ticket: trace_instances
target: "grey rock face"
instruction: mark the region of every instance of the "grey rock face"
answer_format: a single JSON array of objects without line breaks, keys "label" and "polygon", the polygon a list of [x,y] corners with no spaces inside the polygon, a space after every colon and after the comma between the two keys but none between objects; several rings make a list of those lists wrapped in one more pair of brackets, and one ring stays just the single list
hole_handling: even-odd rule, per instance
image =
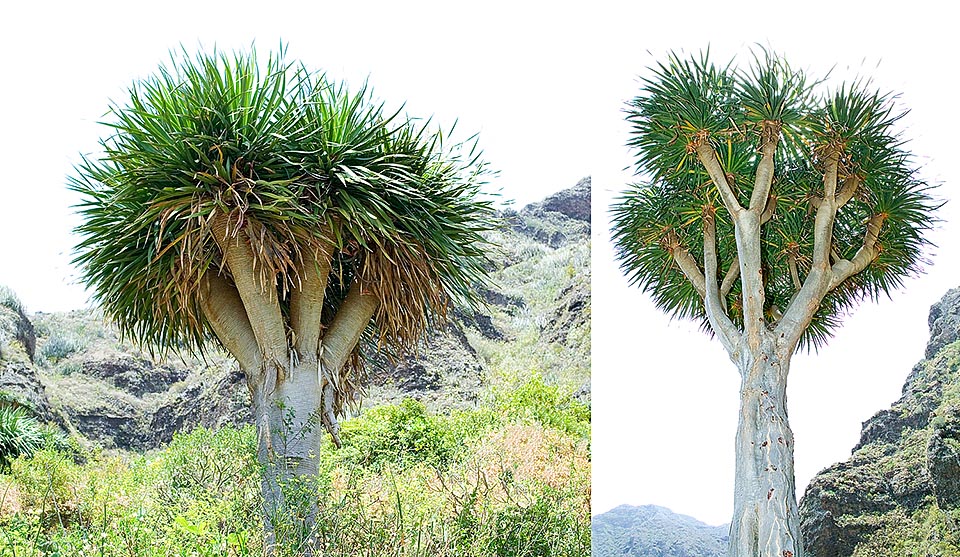
[{"label": "grey rock face", "polygon": [[581,180],[572,188],[561,191],[546,198],[540,205],[543,211],[551,211],[560,213],[572,219],[583,221],[589,224],[591,220],[591,177],[586,177]]},{"label": "grey rock face", "polygon": [[930,331],[930,340],[926,348],[925,357],[930,359],[942,348],[960,338],[960,287],[949,291],[940,302],[932,306],[928,320]]},{"label": "grey rock face", "polygon": [[11,394],[16,398],[26,403],[27,408],[32,411],[43,421],[61,423],[62,419],[56,413],[50,403],[45,390],[33,366],[22,362],[9,362],[0,360],[0,390]]},{"label": "grey rock face", "polygon": [[885,528],[896,527],[898,521],[930,506],[934,500],[943,511],[960,507],[960,404],[955,400],[944,398],[960,384],[958,365],[960,358],[960,289],[953,289],[931,308],[929,322],[931,338],[927,348],[927,358],[916,365],[907,377],[901,398],[888,409],[880,411],[863,424],[861,438],[849,460],[829,467],[818,474],[808,486],[800,505],[803,536],[806,553],[813,557],[846,557],[852,555],[857,547]]},{"label": "grey rock face", "polygon": [[55,422],[61,421],[49,401],[44,387],[32,363],[36,346],[36,339],[33,324],[21,310],[0,305],[0,390],[7,393],[37,415],[41,420]]},{"label": "grey rock face", "polygon": [[168,390],[170,386],[186,379],[189,374],[189,369],[169,365],[157,366],[147,359],[124,354],[113,358],[82,361],[82,373],[105,381],[124,391],[141,398],[148,393],[156,393]]},{"label": "grey rock face", "polygon": [[954,406],[948,410],[942,420],[935,424],[927,446],[927,459],[932,488],[938,504],[941,509],[951,509],[960,508],[960,407]]},{"label": "grey rock face", "polygon": [[0,359],[15,360],[17,352],[23,351],[28,361],[32,361],[35,357],[36,341],[35,331],[32,323],[19,307],[9,307],[5,305],[0,305]]},{"label": "grey rock face", "polygon": [[528,204],[519,213],[510,211],[504,215],[514,231],[555,248],[590,237],[591,178],[583,178],[574,188],[561,191],[539,203]]}]

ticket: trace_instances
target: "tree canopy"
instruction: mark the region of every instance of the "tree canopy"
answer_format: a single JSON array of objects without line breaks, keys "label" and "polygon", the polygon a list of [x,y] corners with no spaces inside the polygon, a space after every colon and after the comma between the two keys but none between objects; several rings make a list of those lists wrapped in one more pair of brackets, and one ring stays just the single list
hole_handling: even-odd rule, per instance
[{"label": "tree canopy", "polygon": [[763,317],[770,328],[781,321],[803,288],[818,256],[833,274],[820,303],[798,342],[812,348],[825,342],[845,311],[864,298],[875,298],[901,285],[904,278],[920,271],[925,263],[925,233],[934,223],[935,202],[899,132],[897,123],[905,113],[894,105],[895,96],[875,91],[867,79],[828,88],[822,79],[812,79],[772,52],[760,51],[746,69],[712,63],[708,52],[688,58],[674,52],[642,81],[640,94],[628,103],[627,114],[638,174],[645,180],[626,191],[612,208],[613,240],[621,267],[631,282],[640,285],[665,313],[710,323],[706,305],[710,261],[715,262],[719,306],[737,329],[743,329],[744,300],[734,216],[751,209],[759,216]]},{"label": "tree canopy", "polygon": [[260,289],[275,289],[284,317],[290,312],[290,290],[306,278],[296,271],[306,262],[317,264],[318,253],[333,254],[320,327],[328,327],[355,279],[380,302],[367,333],[383,347],[400,355],[412,349],[422,330],[444,315],[449,302],[475,303],[475,283],[484,277],[486,243],[481,234],[495,225],[492,202],[477,197],[489,173],[473,139],[453,144],[429,122],[386,110],[365,85],[355,92],[299,64],[285,62],[283,52],[262,62],[253,49],[248,53],[175,54],[156,74],[132,85],[127,102],[112,104],[106,123],[114,132],[102,141],[103,157],[83,159],[69,185],[83,195],[77,262],[97,301],[123,333],[151,347],[201,349],[205,341],[214,337],[202,310],[204,277],[230,271],[213,230],[219,226],[233,239],[242,227],[251,241]]}]

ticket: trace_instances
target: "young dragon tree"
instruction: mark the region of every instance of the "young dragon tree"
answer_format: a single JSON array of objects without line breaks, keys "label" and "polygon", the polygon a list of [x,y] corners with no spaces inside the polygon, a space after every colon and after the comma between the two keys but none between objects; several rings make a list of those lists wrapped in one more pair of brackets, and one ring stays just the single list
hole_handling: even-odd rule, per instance
[{"label": "young dragon tree", "polygon": [[[281,488],[292,480],[311,481],[317,474],[322,429],[340,445],[338,418],[359,390],[363,366],[361,346],[374,346],[396,358],[412,351],[426,329],[445,318],[449,303],[476,303],[476,285],[485,280],[486,244],[480,234],[495,225],[492,203],[478,196],[488,170],[472,149],[476,143],[447,145],[429,124],[385,112],[364,89],[355,94],[275,55],[263,64],[251,53],[177,55],[157,73],[132,85],[126,104],[112,104],[107,122],[112,134],[101,142],[103,157],[78,164],[70,186],[83,195],[77,262],[99,305],[127,336],[155,350],[202,350],[212,340],[238,360],[251,395],[258,436],[258,455],[266,470],[263,485],[268,545],[276,543],[275,521],[296,512]],[[310,505],[300,517],[308,543],[316,510]]]},{"label": "young dragon tree", "polygon": [[668,314],[698,321],[721,343],[741,376],[739,423],[736,438],[735,499],[728,553],[730,557],[803,557],[795,489],[793,436],[787,418],[786,389],[791,358],[799,349],[822,346],[848,310],[865,298],[874,299],[900,286],[904,278],[922,270],[925,231],[930,230],[936,205],[918,176],[895,126],[902,113],[893,108],[891,96],[873,92],[865,81],[844,84],[826,93],[776,55],[763,51],[746,70],[713,65],[707,54],[684,59],[675,53],[653,69],[627,110],[637,171],[646,182],[631,187],[612,206],[613,238],[622,270]]}]

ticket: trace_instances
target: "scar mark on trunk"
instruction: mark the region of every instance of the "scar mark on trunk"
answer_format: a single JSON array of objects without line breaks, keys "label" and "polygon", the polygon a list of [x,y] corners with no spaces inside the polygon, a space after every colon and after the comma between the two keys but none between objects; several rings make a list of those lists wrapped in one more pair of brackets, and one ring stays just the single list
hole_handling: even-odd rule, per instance
[{"label": "scar mark on trunk", "polygon": [[774,488],[770,488],[767,494],[767,499],[770,500],[774,491]]}]

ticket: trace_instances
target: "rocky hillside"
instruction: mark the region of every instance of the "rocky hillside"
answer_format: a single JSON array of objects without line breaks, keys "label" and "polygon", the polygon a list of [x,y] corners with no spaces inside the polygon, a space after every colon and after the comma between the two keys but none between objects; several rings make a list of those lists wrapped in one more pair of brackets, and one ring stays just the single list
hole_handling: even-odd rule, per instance
[{"label": "rocky hillside", "polygon": [[913,368],[904,385],[902,397],[887,410],[882,410],[864,423],[861,438],[850,459],[827,468],[811,481],[801,502],[801,516],[805,547],[811,557],[921,556],[960,557],[960,370],[960,289],[953,289],[931,309],[929,320],[931,336],[924,359]]},{"label": "rocky hillside", "polygon": [[[545,380],[589,400],[590,346],[590,178],[519,211],[506,211],[507,228],[492,235],[491,242],[502,247],[492,271],[494,287],[483,292],[488,307],[478,313],[455,307],[450,324],[427,339],[418,357],[392,364],[371,354],[369,389],[364,408],[412,396],[436,411],[474,407],[487,388],[510,380],[501,370],[521,368],[532,352]],[[30,407],[40,416],[105,447],[144,451],[169,441],[175,431],[202,425],[210,427],[250,422],[249,396],[234,360],[214,350],[201,359],[184,354],[156,360],[123,338],[95,311],[26,315],[11,292],[0,296],[0,394]]]},{"label": "rocky hillside", "polygon": [[726,553],[729,526],[709,526],[691,517],[674,513],[667,508],[651,505],[637,507],[624,505],[592,518],[592,557],[723,557]]}]

